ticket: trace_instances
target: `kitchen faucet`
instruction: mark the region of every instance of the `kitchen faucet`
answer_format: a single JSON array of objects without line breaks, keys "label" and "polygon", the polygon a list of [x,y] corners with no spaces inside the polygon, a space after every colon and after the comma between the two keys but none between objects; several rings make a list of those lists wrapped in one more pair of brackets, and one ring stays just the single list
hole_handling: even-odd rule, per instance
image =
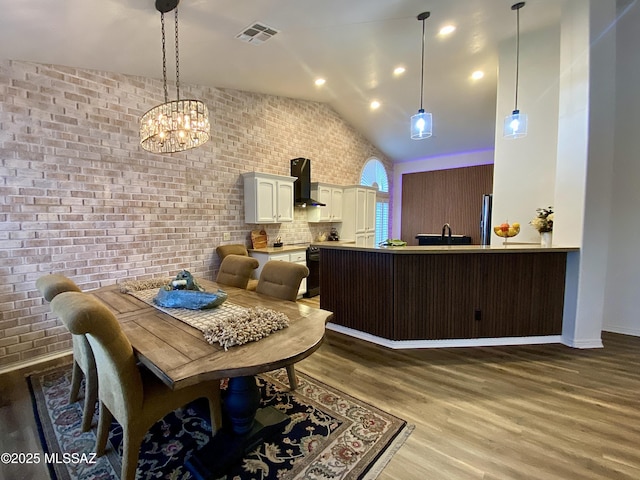
[{"label": "kitchen faucet", "polygon": [[452,238],[452,231],[450,225],[447,223],[445,223],[442,228],[441,243],[444,244],[445,238],[445,233],[448,228],[448,239],[447,243],[451,246]]}]

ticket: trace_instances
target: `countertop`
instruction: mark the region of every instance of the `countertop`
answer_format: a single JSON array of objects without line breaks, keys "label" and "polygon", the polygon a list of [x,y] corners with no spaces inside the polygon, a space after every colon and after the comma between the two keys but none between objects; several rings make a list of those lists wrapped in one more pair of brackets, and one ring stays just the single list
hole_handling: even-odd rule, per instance
[{"label": "countertop", "polygon": [[281,247],[275,247],[271,246],[263,248],[253,249],[248,249],[249,252],[254,252],[258,253],[271,254],[283,253],[297,251],[302,251],[306,250],[310,246],[323,246],[327,244],[334,246],[343,245],[350,245],[354,246],[356,242],[350,241],[324,241],[322,242],[315,242],[300,244],[286,244]]},{"label": "countertop", "polygon": [[263,248],[253,249],[248,249],[249,253],[250,252],[269,254],[273,254],[290,252],[297,251],[303,251],[307,249],[310,244],[292,244],[290,245],[284,245],[281,247],[275,247],[271,246]]},{"label": "countertop", "polygon": [[544,248],[537,244],[526,244],[492,245],[488,246],[480,245],[411,246],[395,247],[362,247],[347,243],[333,244],[335,242],[321,242],[314,244],[323,248],[349,250],[390,254],[438,254],[461,253],[532,253],[575,252],[579,251],[579,247],[573,247],[555,246]]}]

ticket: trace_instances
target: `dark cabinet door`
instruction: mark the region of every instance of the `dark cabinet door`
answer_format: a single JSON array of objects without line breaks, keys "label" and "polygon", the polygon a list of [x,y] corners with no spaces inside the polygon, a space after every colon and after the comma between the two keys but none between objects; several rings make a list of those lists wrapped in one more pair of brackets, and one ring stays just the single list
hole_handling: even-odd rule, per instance
[{"label": "dark cabinet door", "polygon": [[320,259],[321,270],[320,275],[320,304],[321,308],[334,312],[332,323],[389,339],[393,339],[393,289],[392,264],[393,256],[371,252],[346,250],[322,249]]},{"label": "dark cabinet door", "polygon": [[480,319],[477,323],[477,337],[537,336],[561,334],[563,309],[566,260],[566,253],[511,253],[483,255],[480,262],[481,279],[479,291]]},{"label": "dark cabinet door", "polygon": [[394,273],[395,281],[395,340],[474,338],[476,327],[475,312],[478,307],[479,271],[479,254],[434,254],[428,255],[419,254],[415,255],[395,255]]}]

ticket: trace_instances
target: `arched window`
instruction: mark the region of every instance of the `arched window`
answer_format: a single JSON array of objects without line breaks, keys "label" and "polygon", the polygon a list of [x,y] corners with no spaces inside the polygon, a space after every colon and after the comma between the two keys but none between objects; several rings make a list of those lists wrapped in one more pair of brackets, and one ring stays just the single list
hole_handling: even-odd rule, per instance
[{"label": "arched window", "polygon": [[389,237],[389,193],[388,178],[386,170],[382,162],[375,158],[372,158],[367,161],[362,170],[360,184],[364,186],[372,186],[377,188],[376,201],[376,237],[375,239],[376,245],[388,239]]}]

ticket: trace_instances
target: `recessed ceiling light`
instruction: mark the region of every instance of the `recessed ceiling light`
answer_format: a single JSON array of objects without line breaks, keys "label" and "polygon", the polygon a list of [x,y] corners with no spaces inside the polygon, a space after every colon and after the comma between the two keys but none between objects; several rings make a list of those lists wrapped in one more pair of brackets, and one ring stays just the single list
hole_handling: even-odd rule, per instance
[{"label": "recessed ceiling light", "polygon": [[375,100],[371,102],[370,107],[373,110],[378,109],[380,106],[381,105],[379,101]]},{"label": "recessed ceiling light", "polygon": [[396,67],[393,72],[395,76],[396,75],[400,75],[402,74],[406,71],[405,67],[399,66],[400,67]]},{"label": "recessed ceiling light", "polygon": [[326,82],[327,81],[323,78],[319,78],[315,80],[315,85],[317,86],[321,86],[325,84]]},{"label": "recessed ceiling light", "polygon": [[485,72],[477,70],[479,71],[474,71],[471,76],[472,79],[474,80],[478,80],[484,77],[484,73]]},{"label": "recessed ceiling light", "polygon": [[453,25],[446,25],[439,30],[439,34],[442,35],[448,35],[452,33],[456,30],[456,27]]}]

